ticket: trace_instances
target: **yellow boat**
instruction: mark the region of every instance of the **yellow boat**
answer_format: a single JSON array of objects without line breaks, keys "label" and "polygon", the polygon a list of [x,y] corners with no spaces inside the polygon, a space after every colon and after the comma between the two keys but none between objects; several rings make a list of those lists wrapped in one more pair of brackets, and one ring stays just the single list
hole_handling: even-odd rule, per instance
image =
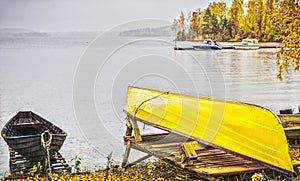
[{"label": "yellow boat", "polygon": [[136,87],[129,87],[126,104],[124,111],[135,120],[140,121],[158,128],[175,133],[186,136],[203,143],[226,151],[257,162],[272,169],[286,173],[289,172],[294,172],[284,131],[280,121],[277,116],[267,109],[256,105],[249,104],[238,102],[227,101],[201,97],[197,97]]}]

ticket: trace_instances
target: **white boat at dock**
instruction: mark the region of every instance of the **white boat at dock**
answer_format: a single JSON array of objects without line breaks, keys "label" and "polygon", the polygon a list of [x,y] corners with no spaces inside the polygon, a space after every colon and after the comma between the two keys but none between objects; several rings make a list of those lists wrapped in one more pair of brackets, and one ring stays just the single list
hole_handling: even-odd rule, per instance
[{"label": "white boat at dock", "polygon": [[206,49],[213,49],[217,50],[222,49],[222,47],[218,45],[216,41],[209,39],[205,39],[203,42],[199,43],[198,44],[193,46],[193,47],[195,50]]},{"label": "white boat at dock", "polygon": [[257,39],[243,39],[241,43],[237,44],[236,43],[233,47],[235,48],[233,49],[242,50],[254,50],[259,49],[259,44]]}]

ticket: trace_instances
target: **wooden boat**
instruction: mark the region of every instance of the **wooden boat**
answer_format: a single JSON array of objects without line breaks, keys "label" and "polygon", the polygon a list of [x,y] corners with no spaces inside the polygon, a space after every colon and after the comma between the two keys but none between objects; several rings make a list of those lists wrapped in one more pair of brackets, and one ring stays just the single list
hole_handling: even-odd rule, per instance
[{"label": "wooden boat", "polygon": [[[280,114],[278,116],[280,119],[284,128],[285,133],[290,147],[299,147],[300,145],[300,114],[290,114],[293,112],[289,111],[288,114]],[[280,111],[280,113],[284,112],[282,111]]]},{"label": "wooden boat", "polygon": [[241,43],[237,44],[234,45],[234,48],[238,50],[254,50],[259,49],[259,47],[258,40],[256,39],[243,39]]},{"label": "wooden boat", "polygon": [[[136,87],[129,87],[128,90],[126,104],[124,111],[132,122],[139,121],[157,128],[189,138],[202,144],[207,145],[251,161],[277,171],[285,173],[290,173],[294,171],[284,130],[278,117],[266,108],[251,104],[200,97],[191,96]],[[135,131],[136,142],[142,140],[142,137],[138,138],[139,132]],[[131,129],[135,130],[135,123]]]},{"label": "wooden boat", "polygon": [[299,127],[294,127],[284,128],[285,134],[286,132],[287,139],[295,139],[300,140],[300,127],[298,126]]},{"label": "wooden boat", "polygon": [[64,131],[50,122],[38,115],[30,111],[21,111],[23,112],[18,112],[15,116],[11,118],[2,130],[1,135],[7,143],[10,148],[17,152],[23,157],[29,161],[34,163],[41,162],[46,159],[46,152],[44,148],[41,143],[41,136],[45,131],[49,131],[52,136],[52,140],[50,146],[50,151],[49,149],[51,155],[59,151],[64,142],[67,135]]},{"label": "wooden boat", "polygon": [[279,114],[278,116],[280,119],[284,128],[295,127],[300,127],[300,114]]},{"label": "wooden boat", "polygon": [[207,49],[211,49],[218,50],[223,48],[219,46],[216,42],[216,41],[209,39],[205,39],[203,42],[193,46],[193,48],[196,50]]}]

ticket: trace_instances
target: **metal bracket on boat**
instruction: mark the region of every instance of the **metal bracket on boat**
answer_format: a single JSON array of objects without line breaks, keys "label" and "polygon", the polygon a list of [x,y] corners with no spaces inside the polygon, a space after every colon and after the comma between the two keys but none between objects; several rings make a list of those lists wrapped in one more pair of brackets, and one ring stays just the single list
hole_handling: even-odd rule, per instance
[{"label": "metal bracket on boat", "polygon": [[165,92],[164,92],[155,96],[142,101],[138,106],[135,111],[133,116],[131,120],[130,118],[127,119],[130,119],[131,125],[132,125],[135,136],[135,139],[137,142],[142,141],[142,137],[141,137],[139,128],[138,127],[137,121],[135,120],[136,116],[137,113],[140,107],[146,102],[157,98],[165,94],[169,95],[167,94],[169,94],[169,91]]}]

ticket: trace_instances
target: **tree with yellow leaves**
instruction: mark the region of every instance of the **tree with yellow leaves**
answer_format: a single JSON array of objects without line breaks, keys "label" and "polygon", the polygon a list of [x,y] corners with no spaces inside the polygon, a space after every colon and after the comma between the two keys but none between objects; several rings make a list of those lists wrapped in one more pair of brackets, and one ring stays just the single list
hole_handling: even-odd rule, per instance
[{"label": "tree with yellow leaves", "polygon": [[260,42],[262,38],[264,33],[263,32],[263,21],[264,13],[263,0],[253,0],[248,2],[248,9],[247,14],[245,18],[244,37],[242,38],[255,38],[259,39]]},{"label": "tree with yellow leaves", "polygon": [[179,24],[177,19],[174,19],[172,25],[171,24],[171,29],[173,36],[175,36],[176,37],[178,32],[179,26],[178,28],[179,25],[177,24]]},{"label": "tree with yellow leaves", "polygon": [[181,10],[181,14],[180,17],[178,21],[179,25],[179,31],[177,36],[179,40],[186,40],[186,34],[187,36],[185,21],[185,17],[183,12]]},{"label": "tree with yellow leaves", "polygon": [[201,18],[200,14],[197,9],[197,11],[192,12],[192,16],[190,22],[190,27],[189,31],[190,39],[194,40],[195,39],[199,39],[201,35]]},{"label": "tree with yellow leaves", "polygon": [[299,71],[300,49],[300,4],[299,0],[275,0],[275,12],[273,21],[278,32],[277,38],[282,42],[282,45],[278,51],[276,55],[277,62],[278,68],[278,73],[277,78],[282,80],[282,72],[288,72],[288,66],[291,65],[294,69]]},{"label": "tree with yellow leaves", "polygon": [[211,11],[211,18],[210,22],[212,27],[212,33],[213,31],[212,38],[218,41],[223,41],[226,33],[227,24],[226,17],[226,3],[224,2],[213,2],[209,4],[208,7]]},{"label": "tree with yellow leaves", "polygon": [[264,35],[263,33],[262,41],[275,41],[275,38],[277,34],[276,28],[274,26],[272,19],[274,15],[275,10],[274,9],[274,0],[266,0],[264,6],[264,10],[263,25]]},{"label": "tree with yellow leaves", "polygon": [[211,35],[213,34],[212,17],[212,13],[210,8],[209,7],[205,9],[204,8],[202,15],[202,19],[201,28],[203,33],[203,37],[206,38],[212,38]]},{"label": "tree with yellow leaves", "polygon": [[233,0],[232,4],[229,11],[230,22],[230,29],[231,37],[236,40],[239,41],[240,39],[239,34],[239,30],[244,28],[244,12],[243,8],[244,0]]}]

